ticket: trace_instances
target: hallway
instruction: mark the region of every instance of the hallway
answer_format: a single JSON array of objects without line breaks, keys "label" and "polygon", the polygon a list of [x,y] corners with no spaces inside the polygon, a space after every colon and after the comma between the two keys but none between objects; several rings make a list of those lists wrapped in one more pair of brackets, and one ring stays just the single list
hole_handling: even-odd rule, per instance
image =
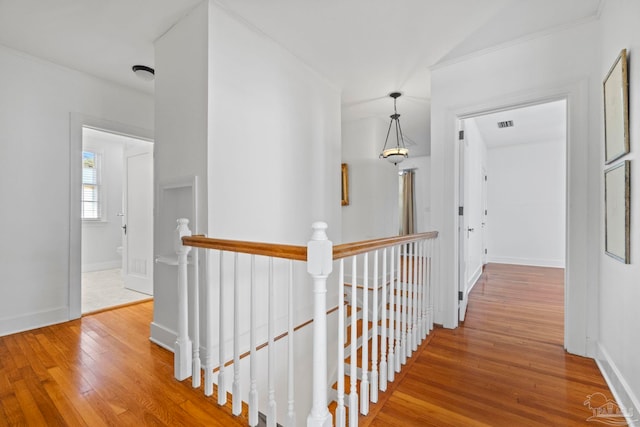
[{"label": "hallway", "polygon": [[371,409],[378,413],[370,420],[361,419],[361,425],[382,426],[545,426],[591,425],[587,420],[593,413],[584,404],[589,394],[599,392],[611,399],[611,393],[593,360],[568,354],[563,350],[563,269],[489,264],[470,295],[467,316],[463,326],[455,330],[435,329],[413,364],[391,392],[380,395],[387,400]]}]

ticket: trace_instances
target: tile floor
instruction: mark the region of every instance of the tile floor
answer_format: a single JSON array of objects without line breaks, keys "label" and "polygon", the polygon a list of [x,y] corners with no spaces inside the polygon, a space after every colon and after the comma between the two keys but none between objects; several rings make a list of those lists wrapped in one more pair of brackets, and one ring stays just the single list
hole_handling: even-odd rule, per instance
[{"label": "tile floor", "polygon": [[152,297],[149,295],[133,291],[125,288],[120,269],[106,270],[82,273],[82,313],[85,314],[111,307],[147,299]]}]

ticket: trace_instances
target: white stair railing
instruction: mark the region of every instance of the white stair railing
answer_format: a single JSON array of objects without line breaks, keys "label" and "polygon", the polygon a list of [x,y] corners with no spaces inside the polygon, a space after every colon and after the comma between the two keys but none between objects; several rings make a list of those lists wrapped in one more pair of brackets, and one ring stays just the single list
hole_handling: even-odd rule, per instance
[{"label": "white stair railing", "polygon": [[[327,239],[325,223],[314,223],[312,237],[306,247],[223,240],[190,235],[187,219],[179,219],[176,231],[176,252],[178,256],[178,332],[175,346],[174,375],[180,381],[191,376],[193,388],[200,388],[200,369],[204,369],[204,395],[212,396],[217,383],[218,405],[227,405],[227,393],[231,391],[231,413],[237,415],[246,414],[249,426],[258,426],[259,412],[265,413],[267,426],[295,426],[302,417],[296,415],[296,393],[310,395],[310,406],[306,411],[306,425],[310,427],[341,426],[357,426],[359,417],[369,414],[370,403],[378,402],[380,392],[385,392],[433,327],[433,299],[432,286],[436,272],[437,232],[395,237],[335,246]],[[312,279],[313,307],[299,326],[294,328],[294,307],[304,305],[304,301],[294,301],[294,281],[296,266],[306,262],[306,271]],[[188,255],[193,246],[192,262],[197,273],[198,248],[206,249],[202,315],[197,311],[200,306],[197,281],[190,289],[187,282]],[[337,281],[337,308],[327,311],[327,284],[335,261],[339,266]],[[303,331],[308,323],[312,332],[313,350],[308,358],[300,354],[308,348],[294,347],[294,336]],[[301,390],[299,385],[309,378],[301,374],[301,369],[311,373],[312,382]],[[334,387],[331,397],[337,401],[334,413],[329,412],[329,390]],[[328,344],[337,348],[336,359],[327,359]],[[328,312],[337,318],[328,334]],[[345,262],[350,264],[351,276],[345,277]],[[281,347],[280,339],[286,339],[286,353]],[[204,350],[200,351],[200,334],[202,330]],[[347,377],[350,385],[348,395],[344,392]],[[233,368],[231,385],[227,372]],[[333,374],[329,380],[329,365]]]}]

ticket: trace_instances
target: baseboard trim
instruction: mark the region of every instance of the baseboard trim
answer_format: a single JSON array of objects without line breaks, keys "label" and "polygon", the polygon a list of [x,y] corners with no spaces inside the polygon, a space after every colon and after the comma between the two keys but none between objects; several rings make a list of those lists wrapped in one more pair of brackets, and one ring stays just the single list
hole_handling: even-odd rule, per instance
[{"label": "baseboard trim", "polygon": [[487,261],[489,263],[497,263],[504,264],[523,265],[543,267],[561,268],[565,268],[565,262],[561,260],[549,259],[522,258],[516,257],[488,256]]},{"label": "baseboard trim", "polygon": [[59,308],[38,312],[31,313],[11,318],[4,318],[0,319],[0,336],[8,335],[38,328],[68,321],[69,319],[69,307],[59,307]]},{"label": "baseboard trim", "polygon": [[467,287],[466,294],[468,295],[476,284],[480,278],[483,272],[483,265],[482,265],[477,268],[473,275],[467,283]]},{"label": "baseboard trim", "polygon": [[81,272],[85,273],[86,272],[90,272],[106,270],[117,269],[122,267],[122,260],[113,260],[111,261],[101,262],[97,263],[83,264],[81,267]]},{"label": "baseboard trim", "polygon": [[633,392],[617,367],[604,347],[598,342],[597,349],[596,362],[601,372],[613,394],[614,398],[622,410],[626,410],[624,413],[629,427],[640,427],[640,402]]},{"label": "baseboard trim", "polygon": [[171,352],[174,352],[174,346],[177,337],[177,333],[165,327],[154,322],[152,322],[150,326],[150,341]]}]

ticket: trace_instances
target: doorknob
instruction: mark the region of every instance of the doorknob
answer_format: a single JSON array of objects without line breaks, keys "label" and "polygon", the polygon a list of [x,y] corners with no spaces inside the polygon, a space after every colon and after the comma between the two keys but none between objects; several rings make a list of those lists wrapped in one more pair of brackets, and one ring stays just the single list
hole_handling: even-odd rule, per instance
[{"label": "doorknob", "polygon": [[470,232],[473,232],[474,230],[474,228],[468,228],[469,233]]},{"label": "doorknob", "polygon": [[124,229],[124,233],[126,236],[127,232],[127,226],[126,224],[122,226],[123,231]]}]

